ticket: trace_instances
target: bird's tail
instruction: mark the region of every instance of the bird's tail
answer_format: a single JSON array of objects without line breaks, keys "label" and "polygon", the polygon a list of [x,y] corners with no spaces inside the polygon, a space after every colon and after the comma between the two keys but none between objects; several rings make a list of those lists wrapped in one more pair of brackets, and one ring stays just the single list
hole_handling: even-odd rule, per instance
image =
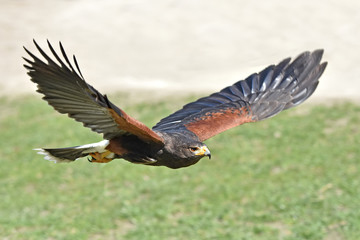
[{"label": "bird's tail", "polygon": [[57,148],[51,149],[45,148],[33,149],[39,152],[38,153],[38,154],[45,155],[45,159],[56,163],[63,162],[71,162],[76,160],[79,158],[87,156],[91,153],[102,153],[106,151],[106,147],[108,146],[109,142],[108,140],[106,140],[96,143],[88,144],[79,146],[63,148]]}]

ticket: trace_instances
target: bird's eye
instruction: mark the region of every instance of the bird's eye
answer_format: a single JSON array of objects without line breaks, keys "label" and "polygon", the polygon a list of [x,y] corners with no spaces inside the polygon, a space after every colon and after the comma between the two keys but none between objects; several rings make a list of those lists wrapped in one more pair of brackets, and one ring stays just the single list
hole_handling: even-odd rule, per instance
[{"label": "bird's eye", "polygon": [[190,147],[190,149],[189,147],[190,151],[194,152],[198,150],[198,147]]}]

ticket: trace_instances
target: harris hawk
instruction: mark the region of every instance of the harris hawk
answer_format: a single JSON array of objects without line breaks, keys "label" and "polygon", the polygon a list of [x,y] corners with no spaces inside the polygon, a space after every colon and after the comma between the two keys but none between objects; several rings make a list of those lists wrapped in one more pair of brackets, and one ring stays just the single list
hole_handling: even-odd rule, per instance
[{"label": "harris hawk", "polygon": [[49,57],[34,40],[35,45],[45,62],[24,47],[25,51],[29,54],[32,59],[23,58],[28,63],[24,65],[32,82],[37,84],[37,92],[44,95],[43,99],[47,101],[54,109],[80,122],[85,126],[98,133],[102,133],[104,140],[96,143],[64,148],[45,148],[37,149],[39,154],[45,155],[45,159],[57,162],[70,162],[89,155],[89,162],[106,163],[116,158],[121,158],[130,162],[155,166],[164,166],[175,169],[189,166],[194,164],[204,157],[211,157],[210,151],[203,141],[226,130],[245,123],[254,122],[269,118],[284,110],[298,105],[311,96],[318,84],[318,80],[326,68],[327,62],[320,63],[324,50],[302,53],[292,61],[288,57],[276,65],[271,65],[260,72],[252,74],[244,80],[239,81],[217,92],[187,104],[181,109],[159,121],[152,129],[127,114],[120,108],[114,105],[108,98],[86,82],[74,55],[72,64],[66,54],[61,42],[59,44],[61,55],[57,54],[48,40],[48,46],[54,58]]}]

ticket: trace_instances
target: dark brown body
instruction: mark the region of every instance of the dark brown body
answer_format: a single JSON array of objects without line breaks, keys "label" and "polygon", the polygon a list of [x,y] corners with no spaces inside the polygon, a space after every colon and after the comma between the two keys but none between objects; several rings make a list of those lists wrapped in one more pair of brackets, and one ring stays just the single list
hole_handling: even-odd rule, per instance
[{"label": "dark brown body", "polygon": [[[115,158],[122,158],[133,163],[150,165],[155,166],[166,166],[172,169],[190,166],[198,162],[203,156],[196,156],[188,153],[188,148],[189,144],[192,146],[201,146],[206,145],[198,141],[195,141],[186,134],[174,133],[158,133],[162,138],[165,144],[158,144],[153,142],[147,143],[132,135],[122,136],[111,139],[109,144],[106,149],[116,154]],[[177,154],[173,154],[176,150]]]}]

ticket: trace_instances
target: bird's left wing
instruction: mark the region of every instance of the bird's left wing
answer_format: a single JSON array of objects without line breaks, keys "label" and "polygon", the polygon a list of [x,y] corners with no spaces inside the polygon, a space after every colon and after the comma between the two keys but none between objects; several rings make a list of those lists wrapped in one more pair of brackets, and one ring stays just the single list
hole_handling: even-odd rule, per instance
[{"label": "bird's left wing", "polygon": [[48,45],[57,62],[51,59],[38,45],[34,40],[35,46],[47,62],[44,62],[25,48],[26,52],[30,55],[33,60],[23,58],[28,64],[24,64],[32,81],[37,84],[38,92],[44,95],[43,99],[47,101],[54,109],[61,113],[67,114],[77,121],[82,122],[84,126],[91,128],[93,131],[104,134],[104,139],[110,139],[120,135],[129,134],[135,135],[142,140],[146,142],[153,142],[159,144],[163,144],[162,138],[156,133],[140,122],[130,116],[110,102],[105,94],[103,95],[90,85],[86,83],[81,73],[74,55],[74,61],[76,69],[72,66],[60,42],[59,43],[63,59],[59,57],[49,42]]},{"label": "bird's left wing", "polygon": [[323,50],[317,50],[313,52],[305,52],[299,55],[294,61],[290,62],[290,58],[285,59],[278,64],[269,66],[262,71],[251,75],[244,80],[239,81],[233,85],[225,88],[221,91],[188,104],[178,111],[163,119],[153,127],[153,130],[167,132],[178,132],[195,134],[198,139],[202,141],[226,130],[244,123],[253,122],[268,118],[275,115],[283,110],[296,106],[306,100],[315,90],[318,84],[318,80],[325,68],[327,63],[320,63],[323,54]]}]

